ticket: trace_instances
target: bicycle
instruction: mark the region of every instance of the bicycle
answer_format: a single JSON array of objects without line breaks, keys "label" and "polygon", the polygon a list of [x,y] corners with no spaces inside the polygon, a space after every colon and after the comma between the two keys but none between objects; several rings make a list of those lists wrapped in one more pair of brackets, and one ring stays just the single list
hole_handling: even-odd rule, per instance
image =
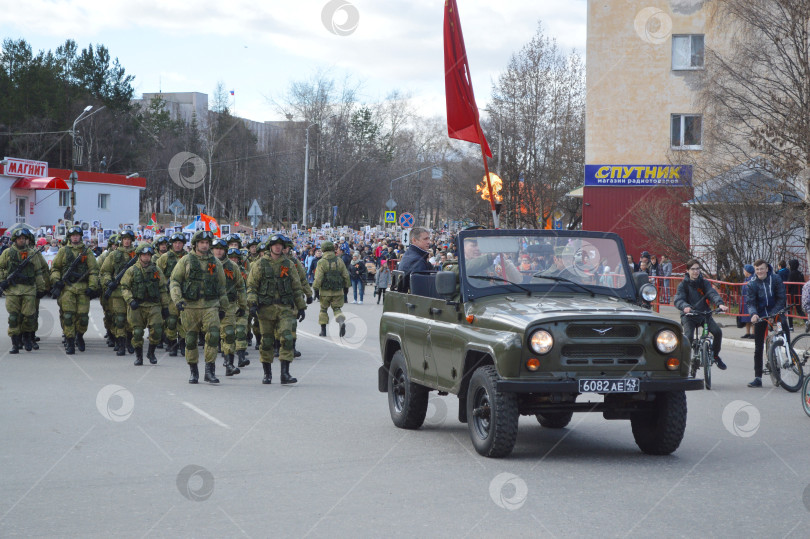
[{"label": "bicycle", "polygon": [[768,369],[772,383],[776,387],[781,386],[789,392],[796,392],[801,388],[804,376],[801,361],[792,344],[785,336],[784,328],[779,321],[780,317],[787,310],[781,310],[773,315],[762,319],[767,323],[765,344]]},{"label": "bicycle", "polygon": [[711,390],[711,367],[714,362],[713,343],[713,336],[708,330],[707,316],[721,312],[720,308],[709,311],[702,312],[696,311],[692,311],[688,313],[682,313],[686,316],[704,316],[702,325],[695,328],[695,333],[700,332],[700,336],[696,338],[694,334],[690,336],[692,342],[691,373],[691,377],[696,377],[697,369],[702,366],[704,377],[704,385],[707,390]]},{"label": "bicycle", "polygon": [[[808,359],[810,356],[810,332],[810,321],[806,324],[804,333],[796,336],[791,343],[795,353],[799,356],[801,366],[803,371]],[[804,376],[804,380],[801,393],[803,408],[806,414],[810,417],[810,376]]]}]

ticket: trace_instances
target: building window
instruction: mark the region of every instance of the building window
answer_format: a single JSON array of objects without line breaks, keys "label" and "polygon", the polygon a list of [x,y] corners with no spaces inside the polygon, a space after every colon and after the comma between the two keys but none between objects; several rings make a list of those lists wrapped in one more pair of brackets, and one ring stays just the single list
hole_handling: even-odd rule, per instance
[{"label": "building window", "polygon": [[673,149],[682,149],[687,150],[698,149],[702,149],[702,115],[696,115],[673,114],[671,118],[671,145]]},{"label": "building window", "polygon": [[672,70],[704,69],[704,35],[674,35],[672,38]]},{"label": "building window", "polygon": [[108,194],[98,194],[98,209],[106,210],[109,209],[109,203],[110,195]]},{"label": "building window", "polygon": [[62,207],[66,207],[70,205],[70,191],[68,190],[63,190],[59,191],[59,206]]}]

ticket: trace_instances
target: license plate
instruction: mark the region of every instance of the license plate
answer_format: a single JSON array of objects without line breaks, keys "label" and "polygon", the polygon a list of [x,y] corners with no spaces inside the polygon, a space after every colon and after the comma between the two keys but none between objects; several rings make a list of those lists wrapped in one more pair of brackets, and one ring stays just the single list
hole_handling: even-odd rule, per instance
[{"label": "license plate", "polygon": [[579,379],[579,392],[605,393],[632,393],[639,392],[639,378],[624,378],[620,379]]}]

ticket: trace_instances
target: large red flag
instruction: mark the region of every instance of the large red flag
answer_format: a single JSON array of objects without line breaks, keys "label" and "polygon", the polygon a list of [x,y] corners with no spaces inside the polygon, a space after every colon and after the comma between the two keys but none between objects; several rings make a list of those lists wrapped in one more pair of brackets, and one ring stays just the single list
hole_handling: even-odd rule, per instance
[{"label": "large red flag", "polygon": [[492,157],[491,151],[480,127],[478,111],[474,96],[470,73],[457,6],[455,0],[445,0],[444,29],[444,52],[448,134],[452,138],[480,144],[487,157]]}]

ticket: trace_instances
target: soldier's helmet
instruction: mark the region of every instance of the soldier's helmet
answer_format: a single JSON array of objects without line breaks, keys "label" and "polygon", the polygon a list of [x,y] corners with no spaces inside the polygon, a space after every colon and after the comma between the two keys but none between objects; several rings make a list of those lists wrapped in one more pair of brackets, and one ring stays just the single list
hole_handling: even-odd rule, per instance
[{"label": "soldier's helmet", "polygon": [[233,257],[237,257],[241,262],[243,254],[241,250],[237,248],[231,248],[227,250],[227,255],[229,258]]},{"label": "soldier's helmet", "polygon": [[201,230],[195,233],[192,238],[191,242],[192,246],[196,246],[197,242],[201,241],[209,241],[209,242],[213,241],[214,237],[213,233],[211,231]]},{"label": "soldier's helmet", "polygon": [[240,236],[236,234],[229,234],[225,239],[228,245],[235,242],[238,243],[240,249],[242,246],[242,242]]},{"label": "soldier's helmet", "polygon": [[286,237],[281,234],[274,234],[267,240],[266,245],[268,248],[273,245],[278,244],[285,245],[285,241]]},{"label": "soldier's helmet", "polygon": [[261,253],[267,250],[267,246],[268,247],[266,243],[263,242],[258,244],[257,252]]},{"label": "soldier's helmet", "polygon": [[246,247],[251,247],[255,245],[259,245],[261,243],[259,239],[255,237],[253,238],[252,238],[246,243]]},{"label": "soldier's helmet", "polygon": [[227,243],[224,239],[220,238],[215,238],[211,244],[211,248],[213,249],[215,248],[219,248],[223,249],[227,251],[228,249]]},{"label": "soldier's helmet", "polygon": [[323,252],[329,251],[333,251],[334,253],[334,245],[332,241],[326,240],[322,242],[321,243],[321,247],[320,247]]},{"label": "soldier's helmet", "polygon": [[128,236],[131,240],[135,241],[135,235],[133,231],[128,229],[120,232],[118,236],[118,240],[120,241],[124,239],[124,238]]},{"label": "soldier's helmet", "polygon": [[168,244],[169,242],[169,238],[163,235],[161,235],[154,241],[155,245],[161,245],[159,244],[164,243]]},{"label": "soldier's helmet", "polygon": [[35,239],[33,234],[30,229],[24,228],[17,228],[11,235],[11,240],[14,241],[20,237],[24,237],[30,240]]},{"label": "soldier's helmet", "polygon": [[83,235],[83,231],[81,227],[79,226],[73,226],[68,229],[66,236],[66,237],[70,238],[69,237],[75,234]]},{"label": "soldier's helmet", "polygon": [[176,242],[174,241],[179,241],[183,242],[184,245],[186,241],[186,238],[184,234],[180,233],[175,233],[170,237],[169,241],[172,243]]},{"label": "soldier's helmet", "polygon": [[285,235],[280,235],[282,238],[284,247],[292,248],[294,247],[294,243],[292,239]]},{"label": "soldier's helmet", "polygon": [[155,250],[153,246],[149,244],[145,243],[142,243],[136,250],[136,254],[140,255],[146,253],[153,255],[155,254]]},{"label": "soldier's helmet", "polygon": [[108,241],[108,246],[113,246],[117,244],[118,242],[118,235],[114,234],[112,235],[111,235]]}]

